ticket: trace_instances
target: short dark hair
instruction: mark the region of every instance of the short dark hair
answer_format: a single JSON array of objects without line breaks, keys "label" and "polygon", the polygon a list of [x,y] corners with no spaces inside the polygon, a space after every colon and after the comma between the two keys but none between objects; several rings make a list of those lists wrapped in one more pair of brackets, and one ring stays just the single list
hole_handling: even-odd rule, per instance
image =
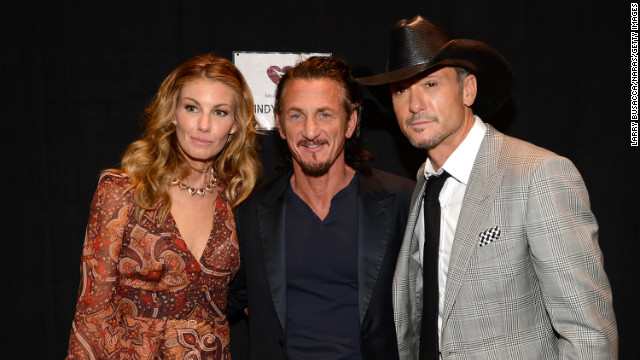
[{"label": "short dark hair", "polygon": [[468,69],[461,67],[457,66],[453,68],[456,70],[457,75],[457,79],[460,92],[462,92],[463,84],[465,78],[471,74],[471,73]]},{"label": "short dark hair", "polygon": [[[354,111],[357,111],[358,118],[354,134],[345,143],[345,161],[347,165],[367,175],[371,173],[370,161],[372,160],[371,153],[361,147],[359,138],[360,128],[360,117],[362,100],[361,97],[361,87],[352,79],[350,68],[343,59],[335,57],[317,56],[313,56],[299,63],[294,67],[287,70],[278,83],[275,95],[274,110],[275,114],[279,116],[281,113],[281,98],[289,82],[295,79],[304,79],[308,80],[319,79],[327,79],[335,81],[341,86],[343,105],[347,115],[344,119],[348,120]],[[284,166],[288,170],[291,166],[291,156],[287,148],[287,156],[284,158],[289,162]]]}]

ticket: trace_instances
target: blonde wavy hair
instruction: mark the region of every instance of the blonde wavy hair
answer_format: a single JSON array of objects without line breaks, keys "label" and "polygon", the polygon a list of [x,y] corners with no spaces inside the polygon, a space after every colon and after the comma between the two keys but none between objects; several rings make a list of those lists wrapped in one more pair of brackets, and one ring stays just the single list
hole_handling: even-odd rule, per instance
[{"label": "blonde wavy hair", "polygon": [[[242,74],[229,60],[210,54],[206,54],[193,57],[176,68],[164,79],[152,101],[145,110],[145,129],[140,139],[129,145],[124,153],[119,171],[127,174],[131,184],[125,191],[133,191],[137,217],[141,219],[146,210],[160,210],[160,218],[163,223],[171,207],[171,199],[169,195],[169,187],[172,179],[185,177],[191,168],[179,148],[173,125],[182,88],[191,81],[198,79],[205,79],[222,82],[232,88],[236,99],[234,120],[237,130],[229,139],[222,151],[216,157],[213,165],[219,183],[223,184],[225,194],[232,208],[236,206],[246,199],[254,187],[261,171],[261,167],[255,147],[256,137],[253,96]],[[162,199],[162,206],[157,209]]]}]

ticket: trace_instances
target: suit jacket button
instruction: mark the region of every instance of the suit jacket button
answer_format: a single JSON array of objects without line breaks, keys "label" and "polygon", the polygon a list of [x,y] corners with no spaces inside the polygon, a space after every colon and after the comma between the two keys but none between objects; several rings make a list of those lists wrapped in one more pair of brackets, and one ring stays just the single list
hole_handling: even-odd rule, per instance
[{"label": "suit jacket button", "polygon": [[285,343],[283,339],[279,339],[279,344],[281,347],[285,347],[284,346]]}]

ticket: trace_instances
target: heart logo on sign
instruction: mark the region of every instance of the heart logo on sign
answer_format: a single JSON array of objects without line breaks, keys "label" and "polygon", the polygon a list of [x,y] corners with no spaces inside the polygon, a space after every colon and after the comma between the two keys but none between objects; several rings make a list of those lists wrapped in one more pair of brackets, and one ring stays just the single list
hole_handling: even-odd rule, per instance
[{"label": "heart logo on sign", "polygon": [[274,65],[275,66],[270,66],[266,71],[268,76],[274,84],[278,84],[281,78],[287,70],[291,68],[291,66],[286,66],[282,68],[279,67]]}]

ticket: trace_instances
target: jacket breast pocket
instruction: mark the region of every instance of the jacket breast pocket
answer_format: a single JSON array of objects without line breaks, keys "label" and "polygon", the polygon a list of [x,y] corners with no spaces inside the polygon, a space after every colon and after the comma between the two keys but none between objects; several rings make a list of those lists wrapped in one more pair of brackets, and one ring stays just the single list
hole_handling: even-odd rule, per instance
[{"label": "jacket breast pocket", "polygon": [[[476,247],[474,255],[471,260],[471,266],[479,269],[483,269],[496,276],[500,276],[502,272],[512,272],[522,265],[525,265],[530,256],[528,246],[526,241],[526,237],[520,235],[517,229],[512,229],[497,225],[488,228],[478,234],[476,241]],[[485,276],[489,274],[485,273]]]}]

